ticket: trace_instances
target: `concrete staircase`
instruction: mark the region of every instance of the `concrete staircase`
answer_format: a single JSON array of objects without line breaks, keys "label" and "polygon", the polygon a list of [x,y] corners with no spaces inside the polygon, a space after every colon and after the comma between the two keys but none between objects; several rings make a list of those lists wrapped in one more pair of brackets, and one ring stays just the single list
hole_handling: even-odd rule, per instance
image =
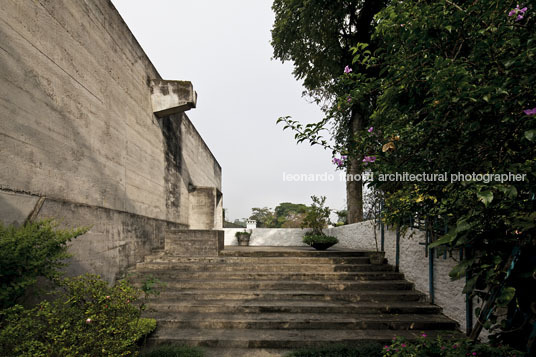
[{"label": "concrete staircase", "polygon": [[413,339],[423,332],[431,336],[441,332],[454,331],[457,327],[456,323],[442,315],[439,307],[425,303],[423,294],[414,290],[412,284],[404,280],[403,274],[395,272],[390,265],[371,265],[366,252],[342,250],[315,251],[307,247],[226,247],[217,257],[186,257],[159,252],[147,257],[133,272],[133,280],[139,284],[150,275],[168,284],[159,296],[150,300],[148,315],[158,319],[157,331],[148,339],[151,344],[169,343],[222,348],[245,348],[286,349],[335,343],[355,344],[364,341],[387,342],[397,335]]}]

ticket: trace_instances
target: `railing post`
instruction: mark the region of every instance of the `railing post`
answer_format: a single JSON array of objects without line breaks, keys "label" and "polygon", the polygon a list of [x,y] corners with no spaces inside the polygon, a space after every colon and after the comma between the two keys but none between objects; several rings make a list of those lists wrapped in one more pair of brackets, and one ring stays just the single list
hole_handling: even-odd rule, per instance
[{"label": "railing post", "polygon": [[396,229],[396,237],[395,256],[395,271],[398,272],[399,272],[400,257],[400,229],[398,226]]},{"label": "railing post", "polygon": [[379,213],[380,221],[381,239],[381,251],[384,252],[385,250],[385,231],[382,214],[383,210],[383,202],[384,201],[380,202],[380,215]]},{"label": "railing post", "polygon": [[[472,298],[470,293],[466,293],[466,334],[467,336],[471,335],[473,327],[473,303]],[[465,248],[465,257],[466,259],[470,258],[470,253],[469,248]],[[469,271],[467,269],[466,273],[466,277],[465,275],[466,282],[471,279],[471,276]],[[463,255],[463,249],[464,248],[460,249],[460,261],[464,258]]]},{"label": "railing post", "polygon": [[[434,282],[434,249],[432,248],[428,248],[429,272],[429,287],[430,301],[433,305],[435,301]],[[429,231],[427,229],[426,234],[426,241],[428,247],[431,242],[430,243],[430,238],[431,236]]]}]

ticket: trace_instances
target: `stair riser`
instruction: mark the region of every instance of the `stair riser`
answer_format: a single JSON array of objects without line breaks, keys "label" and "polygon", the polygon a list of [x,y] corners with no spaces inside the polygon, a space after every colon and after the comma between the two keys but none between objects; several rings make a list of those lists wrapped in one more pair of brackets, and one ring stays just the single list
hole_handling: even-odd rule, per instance
[{"label": "stair riser", "polygon": [[361,307],[357,308],[343,305],[339,306],[318,307],[302,306],[234,306],[224,305],[220,306],[216,305],[206,306],[179,306],[175,304],[148,304],[148,311],[165,312],[198,313],[250,313],[254,314],[263,313],[309,313],[313,311],[317,313],[334,314],[370,314],[374,313],[391,314],[437,314],[441,312],[441,309],[433,306],[429,307],[399,308],[391,308],[387,306],[382,308]]},{"label": "stair riser", "polygon": [[[400,281],[388,281],[377,283],[335,283],[327,283],[309,284],[297,282],[293,284],[289,284],[274,282],[269,283],[240,281],[192,281],[179,283],[175,282],[166,283],[165,287],[160,288],[161,291],[174,291],[188,289],[228,289],[249,291],[270,290],[300,290],[323,291],[366,291],[389,290],[410,290],[414,287],[411,283]],[[139,286],[142,284],[134,284]]]},{"label": "stair riser", "polygon": [[456,329],[456,324],[451,323],[433,322],[422,321],[416,322],[369,321],[363,322],[355,322],[313,321],[310,322],[306,321],[206,321],[173,321],[159,320],[158,326],[161,330],[174,329],[188,328],[201,329],[334,329],[357,330],[373,329],[374,330],[424,330],[428,329],[441,330]]},{"label": "stair riser", "polygon": [[311,273],[254,273],[240,272],[242,273],[229,272],[225,273],[195,272],[175,272],[151,270],[152,271],[139,272],[130,279],[135,282],[143,282],[149,276],[153,276],[158,278],[164,282],[170,282],[178,280],[204,280],[211,279],[219,281],[226,280],[253,280],[260,281],[264,280],[307,281],[316,281],[321,282],[326,281],[330,282],[337,281],[369,281],[390,280],[403,279],[403,274],[392,272],[375,272],[369,273],[365,272],[357,273],[331,273],[327,274]]},{"label": "stair riser", "polygon": [[238,264],[234,265],[226,264],[182,264],[164,263],[160,264],[150,263],[139,263],[137,266],[138,270],[149,272],[152,271],[173,270],[178,273],[183,272],[273,272],[279,272],[284,273],[289,271],[298,272],[313,272],[317,273],[328,272],[365,272],[392,271],[392,267],[385,265],[373,265],[369,264],[357,265],[330,265],[326,264],[322,265],[257,265]]},{"label": "stair riser", "polygon": [[[205,294],[171,294],[164,292],[158,297],[158,301],[162,302],[166,301],[170,303],[174,301],[179,301],[183,302],[189,300],[199,301],[204,300],[239,300],[250,301],[255,300],[272,301],[276,300],[313,301],[332,301],[355,302],[380,302],[403,301],[421,301],[422,296],[418,294],[402,294],[392,295],[387,293],[380,295],[376,294],[372,295],[362,294],[333,294],[329,295],[295,294],[272,294],[260,293],[256,295],[250,294],[234,293],[224,293],[218,294],[210,291]],[[155,300],[150,298],[150,301]]]},{"label": "stair riser", "polygon": [[246,264],[318,264],[369,264],[371,260],[367,257],[328,258],[312,258],[304,257],[300,258],[282,257],[267,257],[263,258],[247,257],[188,257],[166,256],[145,256],[145,262],[168,263],[180,263],[184,264],[197,263],[205,263]]}]

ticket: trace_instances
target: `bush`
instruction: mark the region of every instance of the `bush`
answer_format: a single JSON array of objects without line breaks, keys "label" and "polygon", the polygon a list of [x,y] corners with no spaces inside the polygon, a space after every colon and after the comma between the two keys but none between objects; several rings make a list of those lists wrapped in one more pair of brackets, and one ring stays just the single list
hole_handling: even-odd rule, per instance
[{"label": "bush", "polygon": [[324,207],[326,199],[325,196],[318,197],[313,195],[311,198],[313,202],[307,209],[306,215],[301,226],[303,228],[311,228],[312,232],[317,235],[323,235],[322,230],[328,226],[329,222],[329,216],[331,211],[328,207]]},{"label": "bush", "polygon": [[341,345],[336,345],[327,347],[302,349],[287,354],[286,357],[382,357],[382,345],[375,343],[365,343],[360,345],[352,347]]},{"label": "bush", "polygon": [[201,349],[195,347],[181,346],[165,345],[155,347],[155,348],[150,351],[142,353],[142,357],[202,357],[205,355]]},{"label": "bush", "polygon": [[72,239],[84,234],[89,228],[82,228],[70,230],[57,230],[57,224],[50,219],[33,223],[28,223],[21,227],[8,226],[0,225],[0,309],[13,306],[18,298],[24,295],[25,291],[37,282],[37,277],[42,276],[52,280],[56,279],[60,276],[59,269],[65,266],[64,260],[70,256],[66,252],[66,243]]},{"label": "bush", "polygon": [[307,232],[304,236],[302,240],[305,244],[311,245],[315,243],[327,244],[331,244],[333,245],[337,243],[338,243],[338,239],[336,237],[324,235],[325,234],[314,234],[311,232]]},{"label": "bush", "polygon": [[445,339],[441,337],[434,339],[429,339],[424,333],[417,341],[409,342],[402,338],[394,338],[391,344],[383,347],[384,357],[426,357],[430,356],[445,357],[485,356],[490,357],[523,356],[523,353],[504,346],[495,347],[488,344],[474,344],[471,340],[465,339],[458,340],[452,339]]},{"label": "bush", "polygon": [[18,305],[1,312],[0,333],[0,349],[6,356],[120,356],[137,354],[136,342],[156,328],[156,320],[140,318],[141,308],[133,304],[139,299],[140,291],[123,281],[111,287],[97,276],[88,274],[79,277],[64,279],[61,283],[62,288],[58,294],[58,298],[51,302],[43,301],[33,309],[25,309]]}]

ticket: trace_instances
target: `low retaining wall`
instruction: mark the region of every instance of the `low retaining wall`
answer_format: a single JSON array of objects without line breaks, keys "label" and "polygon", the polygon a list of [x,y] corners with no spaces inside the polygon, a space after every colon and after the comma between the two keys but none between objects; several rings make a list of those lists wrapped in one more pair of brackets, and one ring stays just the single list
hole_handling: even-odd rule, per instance
[{"label": "low retaining wall", "polygon": [[[250,246],[306,246],[302,242],[302,238],[307,229],[293,228],[256,228],[252,230],[252,234],[250,238]],[[245,228],[225,228],[224,245],[238,245],[237,239],[235,236],[236,232],[243,232]]]}]

